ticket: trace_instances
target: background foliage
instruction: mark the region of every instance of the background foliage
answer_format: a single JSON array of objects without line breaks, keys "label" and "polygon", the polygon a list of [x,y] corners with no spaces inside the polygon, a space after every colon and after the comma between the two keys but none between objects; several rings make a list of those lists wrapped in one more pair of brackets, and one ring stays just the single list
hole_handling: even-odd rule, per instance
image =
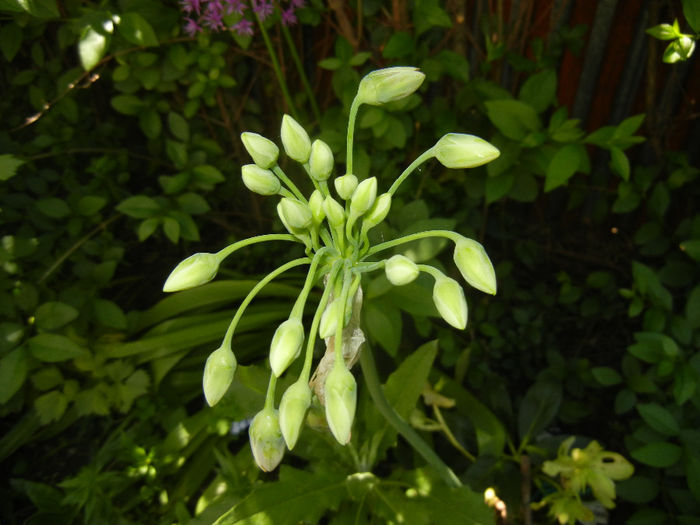
[{"label": "background foliage", "polygon": [[[634,461],[636,476],[620,484],[612,522],[693,524],[700,522],[700,227],[697,152],[682,145],[697,145],[697,115],[688,99],[668,96],[684,82],[689,95],[699,79],[692,60],[672,66],[660,63],[664,44],[642,36],[645,55],[622,58],[646,72],[643,91],[635,92],[622,81],[615,101],[603,88],[588,97],[590,56],[618,57],[622,39],[596,52],[608,2],[600,1],[596,18],[576,26],[583,2],[521,2],[507,11],[484,2],[310,2],[296,13],[298,25],[283,27],[279,10],[269,17],[251,38],[225,31],[187,36],[178,5],[150,0],[92,2],[4,0],[0,2],[0,50],[3,54],[0,147],[0,262],[0,459],[5,476],[0,487],[0,515],[3,523],[239,523],[257,523],[266,518],[332,522],[397,522],[410,515],[417,523],[458,516],[484,523],[493,519],[477,492],[494,485],[517,523],[534,519],[528,506],[554,490],[539,469],[569,434],[596,440]],[[420,93],[385,108],[363,108],[358,123],[356,174],[387,180],[447,131],[474,133],[498,145],[503,155],[495,162],[467,174],[428,164],[398,195],[382,239],[427,228],[449,228],[481,240],[497,267],[499,295],[469,297],[472,320],[466,333],[455,333],[435,317],[427,282],[392,289],[383,276],[365,283],[364,319],[389,399],[472,489],[448,490],[386,423],[363,392],[351,448],[339,447],[321,431],[310,429],[278,474],[261,474],[251,462],[245,422],[259,408],[266,386],[265,358],[273,327],[286,317],[302,282],[293,275],[268,287],[244,318],[235,341],[240,370],[230,392],[215,409],[203,408],[201,367],[255,277],[289,255],[280,247],[253,246],[229,264],[227,279],[162,299],[160,288],[170,269],[185,256],[263,232],[280,231],[268,203],[245,191],[238,173],[248,160],[237,136],[246,129],[277,138],[282,113],[289,112],[329,143],[342,163],[346,116],[360,77],[373,68],[398,64],[420,66],[428,78]],[[698,34],[700,15],[692,6],[651,2],[635,14],[642,29],[678,17],[683,33]],[[445,244],[425,241],[405,249],[417,260],[440,260]],[[611,25],[631,16],[625,4],[609,15]]]}]

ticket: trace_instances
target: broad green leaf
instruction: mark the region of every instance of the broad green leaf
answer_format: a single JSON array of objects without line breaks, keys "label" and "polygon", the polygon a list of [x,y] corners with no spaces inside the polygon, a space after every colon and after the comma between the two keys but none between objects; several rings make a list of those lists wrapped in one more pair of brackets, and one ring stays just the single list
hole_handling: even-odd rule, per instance
[{"label": "broad green leaf", "polygon": [[659,483],[645,476],[634,476],[630,478],[616,483],[616,487],[618,495],[621,499],[632,503],[639,504],[647,503],[655,499],[659,491]]},{"label": "broad green leaf", "polygon": [[56,0],[11,0],[9,1],[23,10],[35,17],[48,19],[49,18],[60,18],[60,13],[57,6]]},{"label": "broad green leaf", "polygon": [[168,121],[169,129],[178,140],[185,142],[189,140],[190,133],[189,129],[189,125],[185,119],[179,114],[171,111],[168,115]]},{"label": "broad green leaf", "polygon": [[202,184],[213,185],[224,181],[225,178],[219,169],[210,165],[199,165],[191,169],[197,181]]},{"label": "broad green leaf", "polygon": [[79,313],[77,309],[65,303],[54,301],[43,303],[39,306],[35,314],[36,325],[43,330],[54,330],[63,326],[69,323],[78,317]]},{"label": "broad green leaf", "polygon": [[700,239],[696,240],[691,240],[685,241],[680,244],[681,251],[685,252],[689,256],[696,261],[700,261]]},{"label": "broad green leaf", "polygon": [[484,102],[489,120],[507,137],[518,141],[522,140],[530,133],[541,129],[542,125],[536,111],[529,105],[520,101],[509,99],[501,99],[497,100],[491,100]]},{"label": "broad green leaf", "polygon": [[577,146],[573,144],[569,144],[559,148],[552,158],[547,168],[544,190],[548,192],[566,183],[574,174],[579,169],[580,159],[579,151]]},{"label": "broad green leaf", "polygon": [[673,393],[674,399],[677,405],[682,405],[693,397],[697,389],[698,383],[698,374],[692,366],[687,364],[683,364],[678,371],[675,372],[673,380]]},{"label": "broad green leaf", "polygon": [[618,384],[622,381],[622,377],[620,375],[615,369],[608,367],[595,367],[591,369],[592,376],[602,385],[605,386],[612,386]]},{"label": "broad green leaf", "polygon": [[402,322],[400,312],[395,308],[385,302],[368,300],[363,306],[362,312],[364,320],[363,324],[372,338],[377,341],[382,348],[391,356],[395,356],[400,343],[402,332]]},{"label": "broad green leaf", "polygon": [[679,34],[674,28],[671,24],[660,24],[647,29],[646,33],[655,38],[662,40],[672,40],[678,37]]},{"label": "broad green leaf", "polygon": [[167,238],[173,243],[177,243],[180,237],[180,225],[177,220],[171,217],[164,217],[162,224],[162,229]]},{"label": "broad green leaf", "polygon": [[158,46],[158,40],[152,27],[142,16],[134,12],[129,12],[120,16],[121,19],[118,25],[118,29],[120,33],[125,39],[134,44],[142,46]]},{"label": "broad green leaf", "polygon": [[518,98],[523,102],[530,105],[539,113],[543,112],[546,108],[556,100],[557,76],[556,72],[552,69],[546,69],[529,77],[522,86],[519,92]]},{"label": "broad green leaf", "polygon": [[4,181],[9,179],[15,176],[18,168],[26,162],[10,154],[4,154],[0,156],[0,181]]},{"label": "broad green leaf", "polygon": [[[682,0],[683,12],[686,20],[690,26],[696,33],[700,33],[700,3],[695,0]],[[695,493],[698,500],[700,500],[700,496]]]},{"label": "broad green leaf", "polygon": [[200,195],[190,192],[177,196],[177,202],[180,208],[185,212],[189,214],[196,215],[202,214],[207,212],[211,209],[206,200]]},{"label": "broad green leaf", "polygon": [[60,386],[65,380],[59,368],[52,366],[45,366],[40,369],[31,375],[31,381],[35,388],[40,391],[46,391]]},{"label": "broad green leaf", "polygon": [[131,217],[142,219],[148,218],[158,214],[161,210],[160,206],[151,198],[144,195],[136,195],[126,199],[116,206],[117,210]]},{"label": "broad green leaf", "polygon": [[68,401],[65,395],[56,389],[37,398],[34,402],[34,406],[38,414],[42,424],[47,424],[53,421],[58,421],[63,415],[68,405]]},{"label": "broad green leaf", "polygon": [[426,383],[436,355],[438,346],[437,341],[431,341],[421,346],[408,356],[388,378],[384,387],[384,391],[388,401],[400,416],[406,419],[415,406]]},{"label": "broad green leaf", "polygon": [[534,438],[549,425],[556,415],[558,411],[562,398],[562,394],[561,385],[552,381],[539,381],[532,386],[528,391],[522,401],[518,417],[518,430],[521,440]]},{"label": "broad green leaf", "polygon": [[486,203],[489,204],[497,201],[507,195],[515,183],[515,177],[514,172],[509,170],[496,176],[491,177],[487,177],[485,185],[485,193]]},{"label": "broad green leaf", "polygon": [[171,162],[175,165],[176,168],[180,169],[184,168],[188,160],[188,154],[186,146],[184,143],[168,139],[166,142],[166,153]]},{"label": "broad green leaf", "polygon": [[631,451],[632,458],[641,463],[657,468],[667,468],[677,463],[681,457],[682,453],[682,448],[676,444],[665,442],[653,442]]},{"label": "broad green leaf", "polygon": [[88,350],[80,346],[67,337],[62,335],[46,333],[37,335],[29,339],[27,343],[30,353],[36,358],[44,362],[57,362],[69,360],[88,355]]},{"label": "broad green leaf", "polygon": [[686,459],[684,462],[685,471],[689,489],[697,501],[700,501],[700,457],[697,450],[686,450]]},{"label": "broad green leaf", "polygon": [[119,397],[118,405],[119,409],[122,413],[127,413],[131,407],[135,399],[145,394],[148,390],[150,383],[150,378],[144,370],[137,370],[127,378],[125,382],[116,385],[116,390]]},{"label": "broad green leaf", "polygon": [[416,33],[417,36],[433,27],[452,27],[452,22],[448,14],[442,8],[437,0],[416,0],[413,12],[413,20]]},{"label": "broad green leaf", "polygon": [[688,296],[685,308],[685,316],[693,329],[700,328],[700,284],[695,286]]},{"label": "broad green leaf", "polygon": [[107,199],[103,197],[95,195],[86,195],[79,200],[77,204],[76,209],[78,213],[84,216],[90,216],[100,211],[104,207],[107,202]]},{"label": "broad green leaf", "polygon": [[10,352],[0,359],[0,404],[6,403],[23,385],[26,378],[28,368],[27,357],[27,350],[23,347],[19,347]]},{"label": "broad green leaf", "polygon": [[64,218],[71,214],[71,209],[65,201],[61,199],[53,197],[49,197],[47,198],[39,199],[35,204],[38,210],[45,215],[52,218],[59,219]]},{"label": "broad green leaf", "polygon": [[140,115],[146,107],[145,103],[139,98],[133,95],[124,94],[114,96],[110,101],[111,106],[120,113],[127,115]]},{"label": "broad green leaf", "polygon": [[154,109],[150,110],[144,111],[139,114],[139,125],[145,136],[152,139],[158,138],[160,136],[162,129],[162,122],[159,113]]},{"label": "broad green leaf", "polygon": [[93,310],[95,317],[101,325],[111,328],[122,330],[126,329],[127,325],[127,320],[126,316],[120,307],[112,301],[101,299],[96,299],[93,303]]},{"label": "broad green leaf", "polygon": [[656,403],[637,404],[637,410],[645,422],[656,431],[662,434],[671,436],[678,435],[681,431],[678,423],[674,417],[667,409]]},{"label": "broad green leaf", "polygon": [[629,180],[630,172],[630,167],[629,160],[626,155],[621,149],[616,147],[613,147],[610,149],[611,157],[610,165],[613,171],[619,175],[623,180]]},{"label": "broad green leaf", "polygon": [[627,118],[622,121],[619,125],[615,126],[613,134],[613,138],[617,139],[629,137],[633,135],[639,128],[643,122],[645,118],[646,114],[639,114]]},{"label": "broad green leaf", "polygon": [[82,29],[78,44],[78,52],[81,64],[86,71],[90,70],[96,66],[105,55],[109,46],[113,29],[113,23],[110,17],[105,14],[98,14],[98,18],[85,25]]},{"label": "broad green leaf", "polygon": [[414,52],[415,46],[415,40],[409,33],[402,31],[398,31],[393,33],[385,45],[382,51],[382,55],[386,58],[400,58],[409,55]]}]

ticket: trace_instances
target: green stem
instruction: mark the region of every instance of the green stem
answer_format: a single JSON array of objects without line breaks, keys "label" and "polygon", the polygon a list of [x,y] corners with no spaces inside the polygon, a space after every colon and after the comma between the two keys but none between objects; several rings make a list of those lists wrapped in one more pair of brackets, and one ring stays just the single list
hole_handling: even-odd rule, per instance
[{"label": "green stem", "polygon": [[216,254],[221,261],[237,250],[252,244],[271,241],[280,240],[299,242],[297,238],[290,234],[266,234],[245,239],[232,244],[224,248],[218,252]]},{"label": "green stem", "polygon": [[320,125],[322,119],[321,114],[314,95],[309,83],[308,79],[291,36],[288,28],[282,23],[282,32],[289,48],[292,59],[296,67],[306,93],[317,123]]},{"label": "green stem", "polygon": [[312,260],[306,279],[305,283],[293,307],[290,318],[297,318],[301,319],[306,301],[312,287],[316,279],[316,271],[321,260],[330,250],[330,248],[324,247],[316,252]]},{"label": "green stem", "polygon": [[343,339],[342,334],[345,323],[345,311],[347,307],[347,300],[352,280],[352,275],[347,263],[346,263],[343,270],[343,283],[342,290],[339,297],[336,298],[340,301],[341,306],[338,310],[338,318],[334,342],[335,358],[335,362],[334,366],[345,366],[342,349],[343,343]]},{"label": "green stem", "polygon": [[369,345],[366,343],[360,354],[360,363],[367,387],[376,407],[388,421],[436,471],[449,487],[460,487],[463,485],[454,473],[439,457],[430,446],[426,444],[413,428],[391,407],[383,393]]},{"label": "green stem", "polygon": [[417,266],[418,270],[429,274],[437,281],[445,277],[445,275],[439,270],[430,265],[418,264]]},{"label": "green stem", "polygon": [[257,22],[268,52],[271,62],[274,71],[281,89],[283,96],[291,114],[296,119],[297,117],[297,112],[291,97],[284,77],[277,59],[276,54],[268,33],[258,15],[255,13],[255,18]]},{"label": "green stem", "polygon": [[277,378],[274,374],[270,374],[270,378],[266,395],[266,401],[265,399],[264,409],[274,409],[274,401],[276,386]]},{"label": "green stem", "polygon": [[447,238],[455,242],[462,236],[455,232],[447,230],[429,230],[427,231],[421,232],[404,236],[393,240],[378,244],[373,247],[367,252],[366,256],[370,256],[382,251],[389,249],[402,244],[428,237],[442,237]]},{"label": "green stem", "polygon": [[297,199],[306,204],[308,204],[308,202],[296,185],[289,178],[277,164],[272,170],[283,182],[293,192]]},{"label": "green stem", "polygon": [[353,142],[355,122],[358,110],[361,103],[356,96],[351,105],[348,123],[347,134],[347,143],[346,166],[346,173],[352,174],[353,162]]},{"label": "green stem", "polygon": [[404,171],[394,182],[388,191],[389,194],[393,195],[404,180],[421,164],[430,158],[434,157],[434,153],[433,148],[430,148],[413,161]]}]

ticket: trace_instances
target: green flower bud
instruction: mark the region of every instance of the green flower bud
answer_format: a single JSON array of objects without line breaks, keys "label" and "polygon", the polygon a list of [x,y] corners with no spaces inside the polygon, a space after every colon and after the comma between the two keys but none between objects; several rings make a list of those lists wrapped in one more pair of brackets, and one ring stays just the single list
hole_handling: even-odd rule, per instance
[{"label": "green flower bud", "polygon": [[471,239],[465,238],[461,238],[456,244],[453,257],[456,265],[465,280],[472,286],[486,293],[496,295],[497,287],[495,272],[492,264],[485,250],[481,244]]},{"label": "green flower bud", "polygon": [[359,102],[372,105],[380,105],[407,97],[418,89],[426,76],[413,67],[392,67],[373,71],[364,77],[361,81],[358,89],[357,98]]},{"label": "green flower bud", "polygon": [[319,224],[323,221],[326,215],[323,206],[324,202],[324,198],[322,194],[319,190],[315,190],[311,195],[309,199],[309,208],[311,212],[314,223]]},{"label": "green flower bud", "polygon": [[285,151],[289,157],[303,164],[309,160],[311,149],[311,144],[310,139],[307,133],[301,125],[289,115],[285,114],[282,119],[281,132],[281,138]]},{"label": "green flower bud", "polygon": [[271,168],[277,164],[279,153],[279,148],[274,142],[256,133],[248,132],[241,133],[241,139],[247,151],[253,159],[256,165],[263,169],[267,169]]},{"label": "green flower bud", "polygon": [[312,216],[308,206],[292,198],[285,197],[278,203],[277,210],[279,215],[285,225],[289,227],[293,230],[307,230],[312,224]]},{"label": "green flower bud", "polygon": [[174,292],[202,285],[210,281],[216,276],[220,262],[219,255],[208,253],[196,253],[183,260],[175,267],[166,280],[163,287],[163,292]]},{"label": "green flower bud", "polygon": [[278,193],[281,187],[281,183],[271,170],[261,168],[255,164],[249,164],[243,166],[241,170],[242,174],[242,179],[246,187],[253,192],[262,195],[274,195]]},{"label": "green flower bud", "polygon": [[419,270],[416,264],[408,258],[402,255],[394,255],[385,262],[385,271],[387,278],[393,285],[400,286],[408,284],[417,278],[419,274]]},{"label": "green flower bud", "polygon": [[347,174],[342,176],[338,177],[334,180],[334,185],[337,193],[341,199],[346,200],[350,198],[357,187],[358,183],[358,180],[356,176],[352,174]]},{"label": "green flower bud", "polygon": [[362,228],[365,232],[379,224],[385,219],[389,212],[391,207],[392,197],[391,193],[384,193],[376,199],[372,207],[364,217]]},{"label": "green flower bud", "polygon": [[333,169],[334,161],[333,154],[329,146],[323,141],[318,139],[313,142],[309,159],[309,170],[311,177],[318,181],[324,181],[328,179]]},{"label": "green flower bud", "polygon": [[298,439],[305,417],[307,411],[311,403],[311,390],[307,382],[300,379],[289,387],[284,393],[280,403],[279,412],[279,421],[282,434],[289,450],[293,449]]},{"label": "green flower bud", "polygon": [[223,346],[210,354],[207,359],[204,370],[203,379],[203,389],[206,401],[210,406],[214,406],[221,399],[228,389],[233,379],[237,363],[234,354],[230,348]]},{"label": "green flower bud", "polygon": [[338,299],[334,299],[326,308],[322,315],[319,325],[319,336],[323,339],[335,335],[339,313],[339,310],[342,306],[342,302]]},{"label": "green flower bud", "polygon": [[265,408],[256,414],[249,429],[249,438],[254,458],[257,464],[263,471],[268,472],[274,470],[280,463],[284,454],[285,449],[285,445],[280,428],[278,411],[271,408]]},{"label": "green flower bud", "polygon": [[325,380],[325,400],[326,418],[332,433],[341,446],[347,444],[351,437],[351,429],[355,414],[357,395],[357,386],[353,375],[345,366],[344,362],[335,364]]},{"label": "green flower bud", "polygon": [[369,210],[375,202],[377,190],[377,180],[375,176],[362,181],[356,188],[352,195],[352,198],[350,204],[350,211],[359,217]]},{"label": "green flower bud", "polygon": [[345,217],[345,212],[343,206],[341,205],[329,195],[324,199],[323,208],[329,224],[333,227],[340,227],[344,223]]},{"label": "green flower bud", "polygon": [[282,323],[276,330],[271,343],[269,358],[271,367],[275,376],[279,377],[296,358],[300,354],[302,345],[304,340],[304,329],[301,320],[290,318]]},{"label": "green flower bud", "polygon": [[443,276],[437,278],[433,289],[433,301],[438,311],[444,320],[455,328],[462,329],[466,328],[468,313],[468,309],[463,289],[458,282],[451,278]]},{"label": "green flower bud", "polygon": [[495,159],[500,155],[500,151],[488,142],[480,138],[473,135],[452,133],[448,133],[439,140],[434,147],[433,150],[438,161],[446,167],[455,169],[476,167],[487,163]]}]

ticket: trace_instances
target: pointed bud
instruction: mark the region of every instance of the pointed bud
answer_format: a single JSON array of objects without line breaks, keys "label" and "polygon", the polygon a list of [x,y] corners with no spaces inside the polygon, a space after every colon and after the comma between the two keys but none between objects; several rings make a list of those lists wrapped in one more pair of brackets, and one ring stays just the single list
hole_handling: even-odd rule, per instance
[{"label": "pointed bud", "polygon": [[247,151],[253,159],[255,164],[261,168],[266,169],[271,168],[277,164],[279,153],[279,148],[270,140],[256,133],[248,132],[241,133],[241,139]]},{"label": "pointed bud", "polygon": [[385,271],[387,278],[393,285],[400,286],[408,284],[417,278],[419,274],[419,270],[416,264],[408,258],[402,255],[394,255],[385,262]]},{"label": "pointed bud", "polygon": [[301,352],[301,348],[304,340],[304,329],[301,320],[290,318],[279,325],[272,339],[269,356],[270,364],[273,372],[276,377],[280,376]]},{"label": "pointed bud", "polygon": [[458,282],[451,278],[443,276],[437,278],[433,289],[433,300],[436,307],[443,319],[455,328],[462,329],[466,328],[468,313],[468,309],[463,289]]},{"label": "pointed bud", "polygon": [[285,445],[280,428],[278,411],[271,408],[265,408],[256,414],[249,429],[249,435],[250,443],[254,458],[257,464],[263,471],[268,472],[274,470],[279,464],[283,457],[285,449]]},{"label": "pointed bud", "polygon": [[203,379],[203,389],[206,401],[210,406],[214,406],[221,399],[228,389],[233,379],[237,365],[235,357],[231,349],[227,347],[223,346],[210,354],[207,359],[204,370]]},{"label": "pointed bud", "polygon": [[350,205],[351,214],[352,213],[359,217],[369,210],[375,202],[377,190],[377,180],[375,176],[361,181],[353,193]]},{"label": "pointed bud", "polygon": [[463,168],[473,168],[487,163],[495,159],[500,155],[500,151],[488,142],[476,136],[465,134],[449,133],[442,137],[436,144],[433,149],[435,156],[439,162],[448,168],[458,169]]},{"label": "pointed bud", "polygon": [[308,207],[297,200],[285,197],[278,203],[277,210],[279,215],[285,225],[289,227],[293,230],[307,230],[312,224],[312,216]]},{"label": "pointed bud", "polygon": [[289,387],[284,393],[280,403],[279,412],[279,421],[282,434],[289,450],[293,449],[298,439],[305,417],[307,411],[311,403],[311,391],[307,382],[300,379]]},{"label": "pointed bud", "polygon": [[347,444],[351,438],[351,429],[355,414],[357,393],[357,386],[353,375],[343,363],[335,364],[325,380],[325,398],[326,418],[332,433],[341,446]]},{"label": "pointed bud", "polygon": [[471,239],[465,238],[461,238],[456,244],[453,257],[455,263],[463,277],[470,285],[486,293],[496,295],[497,287],[495,272],[492,264],[485,250],[481,244]]},{"label": "pointed bud", "polygon": [[163,292],[174,292],[202,285],[212,280],[216,275],[220,263],[220,259],[218,255],[209,253],[196,253],[180,262],[173,270],[168,277],[163,287]]},{"label": "pointed bud", "polygon": [[323,221],[326,215],[323,207],[324,199],[323,195],[319,190],[315,190],[311,195],[309,199],[309,208],[311,212],[314,223],[319,224]]},{"label": "pointed bud", "polygon": [[309,160],[311,149],[311,143],[308,134],[300,124],[290,116],[285,114],[282,119],[281,132],[281,138],[285,151],[289,157],[303,164]]},{"label": "pointed bud", "polygon": [[379,224],[386,218],[391,207],[392,197],[390,193],[384,193],[376,199],[372,207],[364,217],[362,228],[365,232]]},{"label": "pointed bud", "polygon": [[243,165],[241,170],[242,174],[242,179],[246,187],[253,192],[262,195],[274,195],[278,193],[281,187],[281,183],[272,171],[260,167],[254,164]]},{"label": "pointed bud", "polygon": [[358,89],[357,98],[360,103],[375,105],[381,105],[386,103],[404,98],[417,90],[423,82],[425,75],[413,67],[392,67],[373,71],[365,76],[361,81]]},{"label": "pointed bud", "polygon": [[348,174],[338,177],[334,180],[334,184],[336,191],[338,195],[341,199],[346,200],[350,198],[357,187],[358,183],[358,180],[356,176],[352,174]]},{"label": "pointed bud", "polygon": [[323,208],[329,224],[333,227],[341,227],[345,220],[345,212],[343,206],[338,203],[338,202],[329,195],[324,200]]},{"label": "pointed bud", "polygon": [[311,177],[318,181],[324,181],[328,179],[333,169],[334,161],[333,154],[329,146],[324,141],[317,139],[312,143],[309,161],[309,170]]},{"label": "pointed bud", "polygon": [[336,330],[338,318],[340,314],[339,310],[343,303],[338,299],[337,299],[328,304],[322,315],[319,325],[319,336],[323,339],[333,336]]}]

